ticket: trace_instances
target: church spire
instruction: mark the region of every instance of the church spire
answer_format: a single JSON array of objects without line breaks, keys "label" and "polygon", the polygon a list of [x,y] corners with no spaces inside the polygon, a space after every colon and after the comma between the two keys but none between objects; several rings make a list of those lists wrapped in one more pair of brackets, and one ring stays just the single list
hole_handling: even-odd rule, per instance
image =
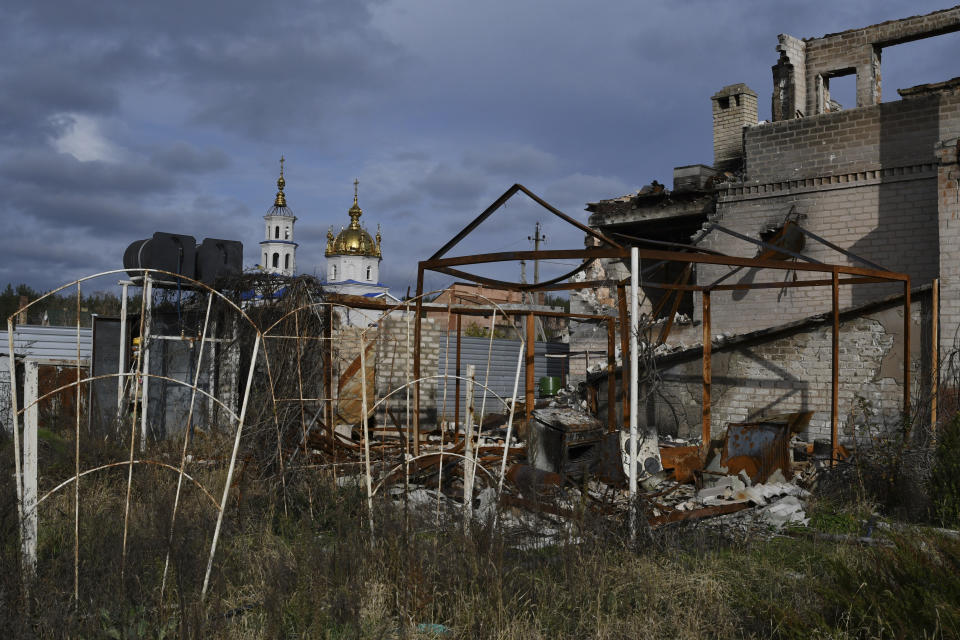
[{"label": "church spire", "polygon": [[355,191],[353,206],[349,209],[348,213],[351,219],[350,228],[353,229],[360,229],[359,219],[362,214],[362,210],[358,204],[358,188],[359,180],[355,179],[354,183]]},{"label": "church spire", "polygon": [[275,198],[274,207],[286,207],[285,195],[284,192],[285,182],[283,170],[283,165],[286,159],[281,155],[280,164],[280,174],[277,183],[278,191]]}]

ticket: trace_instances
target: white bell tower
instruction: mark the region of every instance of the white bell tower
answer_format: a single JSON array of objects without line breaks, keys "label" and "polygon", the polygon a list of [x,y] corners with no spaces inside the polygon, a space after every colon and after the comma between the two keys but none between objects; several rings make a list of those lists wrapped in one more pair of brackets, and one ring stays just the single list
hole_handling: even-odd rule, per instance
[{"label": "white bell tower", "polygon": [[264,217],[265,223],[265,240],[260,242],[261,266],[268,273],[287,276],[292,276],[296,271],[295,253],[298,245],[294,241],[294,224],[297,219],[291,210],[287,207],[284,193],[285,181],[283,171],[283,166],[285,159],[281,156],[280,163],[280,175],[277,181],[277,191],[274,204]]}]

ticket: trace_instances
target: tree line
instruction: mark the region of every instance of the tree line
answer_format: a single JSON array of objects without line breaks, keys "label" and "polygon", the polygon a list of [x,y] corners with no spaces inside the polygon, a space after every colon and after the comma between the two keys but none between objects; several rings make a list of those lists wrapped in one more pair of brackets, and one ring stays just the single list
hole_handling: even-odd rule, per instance
[{"label": "tree line", "polygon": [[[59,326],[75,326],[77,321],[77,312],[78,300],[75,288],[68,288],[57,294],[49,296],[29,308],[26,312],[26,318],[15,318],[15,324],[29,324]],[[81,327],[90,327],[92,314],[104,316],[119,316],[122,301],[118,295],[106,292],[95,292],[85,293],[81,291],[79,302]],[[0,321],[6,320],[10,316],[17,313],[21,306],[22,301],[29,303],[39,299],[45,294],[25,284],[14,285],[9,282],[0,295]],[[2,322],[2,329],[6,329],[6,323]]]}]

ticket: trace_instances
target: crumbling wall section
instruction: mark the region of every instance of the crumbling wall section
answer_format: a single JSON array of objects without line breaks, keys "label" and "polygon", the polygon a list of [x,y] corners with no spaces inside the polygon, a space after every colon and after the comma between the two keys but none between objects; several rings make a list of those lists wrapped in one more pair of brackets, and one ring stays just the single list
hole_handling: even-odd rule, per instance
[{"label": "crumbling wall section", "polygon": [[[584,381],[589,369],[595,369],[599,366],[606,367],[607,361],[608,336],[606,323],[596,322],[583,322],[571,336],[570,345],[568,377],[569,381],[575,383]],[[615,343],[619,348],[620,342],[620,336],[618,330]]]},{"label": "crumbling wall section", "polygon": [[[830,437],[831,413],[832,330],[829,320],[823,320],[742,342],[714,345],[712,357],[712,423],[714,436],[719,437],[728,422],[740,422],[778,413],[796,411],[815,411],[806,435],[807,440]],[[844,318],[840,325],[839,420],[841,439],[852,440],[855,427],[870,432],[899,425],[902,403],[903,307],[893,304]],[[641,421],[656,421],[660,433],[671,433],[684,437],[700,436],[702,389],[702,349],[693,349],[661,360],[658,372],[661,382],[652,405],[641,409]],[[915,389],[925,383],[923,328],[929,325],[929,292],[915,297],[911,315],[913,322],[911,334],[912,383]]]},{"label": "crumbling wall section", "polygon": [[773,122],[802,116],[805,114],[806,82],[806,61],[805,54],[806,44],[800,39],[780,33],[776,49],[779,53],[778,63],[772,67],[774,84],[771,113]]},{"label": "crumbling wall section", "polygon": [[805,40],[806,92],[806,114],[819,114],[828,109],[829,95],[817,87],[827,88],[830,77],[857,73],[857,107],[879,104],[881,97],[881,82],[880,63],[881,51],[884,47],[960,30],[960,6],[927,14],[901,19]]}]

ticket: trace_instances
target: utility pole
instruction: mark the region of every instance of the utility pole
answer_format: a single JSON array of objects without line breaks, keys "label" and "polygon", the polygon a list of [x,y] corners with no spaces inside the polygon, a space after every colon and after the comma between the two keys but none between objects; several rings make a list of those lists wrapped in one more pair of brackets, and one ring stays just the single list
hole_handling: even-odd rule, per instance
[{"label": "utility pole", "polygon": [[[520,264],[521,273],[520,277],[520,281],[523,285],[527,284],[526,277],[526,261],[521,259]],[[526,304],[527,295],[525,291],[521,295],[521,303]]]},{"label": "utility pole", "polygon": [[[538,220],[535,225],[535,233],[533,237],[528,236],[528,240],[533,241],[534,243],[534,250],[539,251],[541,241],[546,241],[546,237],[541,235],[541,224]],[[534,284],[539,284],[539,260],[534,260]],[[538,292],[536,296],[536,304],[543,304],[543,296],[542,292]]]}]

